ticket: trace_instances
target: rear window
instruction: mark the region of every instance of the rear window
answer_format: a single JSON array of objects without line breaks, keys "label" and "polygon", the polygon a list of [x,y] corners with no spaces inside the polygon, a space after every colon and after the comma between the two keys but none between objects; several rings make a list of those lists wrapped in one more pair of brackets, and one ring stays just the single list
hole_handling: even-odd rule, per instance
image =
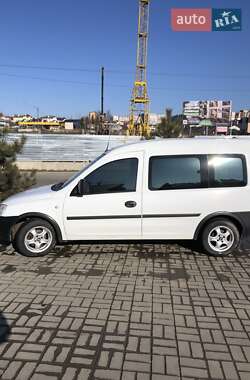
[{"label": "rear window", "polygon": [[245,157],[242,155],[214,155],[212,156],[208,156],[209,187],[236,187],[245,186],[247,183],[247,177]]},{"label": "rear window", "polygon": [[193,155],[171,156],[155,156],[150,158],[149,167],[149,190],[166,190],[204,188],[229,187],[241,187],[247,185],[247,169],[245,156],[238,154],[220,155]]},{"label": "rear window", "polygon": [[150,161],[149,180],[149,190],[165,190],[197,188],[203,187],[203,182],[201,170],[202,166],[202,161],[201,157],[197,156],[160,156],[156,157],[151,157]]}]

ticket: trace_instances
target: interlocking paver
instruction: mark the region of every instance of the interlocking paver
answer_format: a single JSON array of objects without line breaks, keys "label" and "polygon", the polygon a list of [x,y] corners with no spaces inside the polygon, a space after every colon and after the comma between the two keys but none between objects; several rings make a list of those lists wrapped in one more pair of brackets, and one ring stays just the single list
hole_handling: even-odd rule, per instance
[{"label": "interlocking paver", "polygon": [[201,379],[224,380],[250,379],[250,258],[247,253],[238,252],[235,256],[213,258],[193,251],[185,245],[169,244],[100,244],[57,247],[53,253],[44,258],[30,259],[14,254],[10,247],[0,253],[0,378],[4,380],[113,380],[197,380]]}]

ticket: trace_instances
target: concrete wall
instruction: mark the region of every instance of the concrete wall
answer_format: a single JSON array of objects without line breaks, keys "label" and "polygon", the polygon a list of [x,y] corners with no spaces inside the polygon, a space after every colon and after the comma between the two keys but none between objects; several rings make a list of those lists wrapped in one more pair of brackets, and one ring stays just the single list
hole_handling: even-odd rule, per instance
[{"label": "concrete wall", "polygon": [[88,161],[73,162],[63,161],[58,162],[54,161],[50,162],[51,161],[17,161],[17,165],[20,170],[25,171],[37,170],[38,171],[54,171],[58,172],[63,171],[61,172],[70,171],[68,172],[74,171],[78,171],[80,170],[90,162]]}]

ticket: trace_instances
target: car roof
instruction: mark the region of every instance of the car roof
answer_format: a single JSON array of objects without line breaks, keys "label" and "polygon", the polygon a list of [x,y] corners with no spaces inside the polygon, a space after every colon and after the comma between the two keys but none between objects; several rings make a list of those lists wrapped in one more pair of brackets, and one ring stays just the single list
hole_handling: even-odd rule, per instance
[{"label": "car roof", "polygon": [[250,137],[245,136],[239,137],[221,137],[209,137],[187,138],[174,138],[151,140],[145,140],[138,142],[127,144],[113,149],[109,152],[116,155],[119,154],[142,151],[154,154],[209,154],[230,153],[239,154],[245,152],[250,152]]}]

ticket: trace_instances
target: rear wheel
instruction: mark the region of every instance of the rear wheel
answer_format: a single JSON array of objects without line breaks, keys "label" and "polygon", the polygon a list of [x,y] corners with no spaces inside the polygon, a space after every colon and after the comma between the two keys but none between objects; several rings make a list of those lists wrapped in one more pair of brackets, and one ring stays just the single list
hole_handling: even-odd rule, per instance
[{"label": "rear wheel", "polygon": [[226,219],[216,219],[208,224],[204,229],[202,233],[202,242],[203,246],[207,253],[213,256],[226,256],[235,251],[239,244],[240,238],[239,230],[234,223]]},{"label": "rear wheel", "polygon": [[55,232],[52,226],[47,222],[43,220],[32,220],[24,223],[16,233],[13,245],[16,250],[21,254],[25,256],[32,257],[38,257],[47,255],[55,246],[56,240]]}]

